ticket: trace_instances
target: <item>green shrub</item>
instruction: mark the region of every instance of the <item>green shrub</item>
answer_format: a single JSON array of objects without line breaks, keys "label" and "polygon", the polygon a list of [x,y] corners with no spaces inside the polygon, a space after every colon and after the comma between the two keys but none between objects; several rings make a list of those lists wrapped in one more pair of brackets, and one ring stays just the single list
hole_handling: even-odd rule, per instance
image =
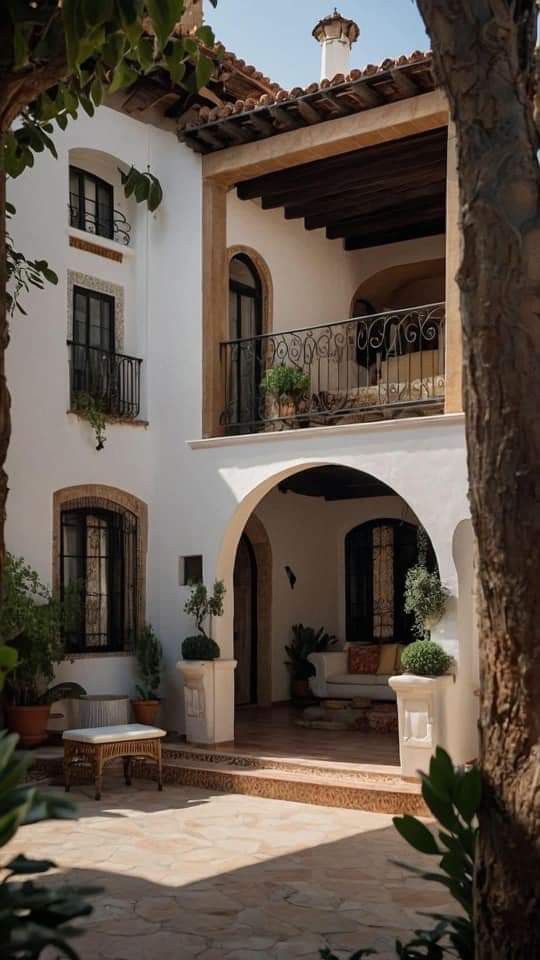
[{"label": "green shrub", "polygon": [[414,618],[413,630],[419,639],[426,639],[432,626],[438,622],[444,613],[449,595],[447,590],[441,583],[438,573],[434,571],[429,571],[423,563],[419,563],[407,571],[405,583],[404,600],[404,608],[406,613],[413,614]]},{"label": "green shrub", "polygon": [[303,373],[300,369],[284,366],[279,366],[268,369],[265,374],[261,383],[261,388],[269,394],[277,398],[286,395],[293,398],[298,397],[309,391],[310,383],[309,375]]},{"label": "green shrub", "polygon": [[159,699],[159,690],[161,679],[161,671],[162,649],[160,642],[150,625],[146,625],[136,639],[135,651],[137,662],[138,675],[140,682],[136,687],[139,697],[143,700],[154,700]]},{"label": "green shrub", "polygon": [[430,640],[420,640],[412,643],[405,648],[401,655],[401,663],[403,670],[407,673],[419,676],[441,676],[447,672],[452,662],[452,658],[446,653],[440,645]]},{"label": "green shrub", "polygon": [[216,642],[210,638],[201,634],[196,636],[188,637],[183,641],[181,649],[183,660],[214,660],[220,658],[220,649]]}]

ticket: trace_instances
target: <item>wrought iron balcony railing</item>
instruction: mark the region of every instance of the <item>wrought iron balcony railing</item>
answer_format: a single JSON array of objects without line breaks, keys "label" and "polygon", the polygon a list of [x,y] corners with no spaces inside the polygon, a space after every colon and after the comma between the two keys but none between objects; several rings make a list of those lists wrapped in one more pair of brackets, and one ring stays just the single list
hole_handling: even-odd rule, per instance
[{"label": "wrought iron balcony railing", "polygon": [[75,227],[88,233],[114,240],[119,243],[128,246],[131,238],[131,226],[122,212],[114,209],[108,203],[98,203],[82,194],[70,192],[69,197],[69,205],[70,226]]},{"label": "wrought iron balcony railing", "polygon": [[438,303],[290,331],[279,331],[252,338],[231,340],[221,343],[221,360],[224,379],[225,407],[221,419],[228,433],[255,432],[368,420],[399,415],[406,408],[411,414],[421,407],[441,408],[445,390],[444,351],[445,303]]},{"label": "wrought iron balcony railing", "polygon": [[137,418],[140,413],[141,379],[142,360],[140,359],[68,341],[70,356],[70,385],[72,410],[86,406],[85,402],[89,397],[94,401],[99,411],[114,417],[129,419]]}]

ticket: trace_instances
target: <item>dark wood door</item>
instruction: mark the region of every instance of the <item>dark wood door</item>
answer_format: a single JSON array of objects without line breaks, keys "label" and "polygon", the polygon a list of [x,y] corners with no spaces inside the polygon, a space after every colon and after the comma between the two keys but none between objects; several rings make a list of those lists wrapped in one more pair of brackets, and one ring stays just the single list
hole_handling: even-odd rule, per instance
[{"label": "dark wood door", "polygon": [[238,546],[234,571],[234,657],[238,661],[235,673],[235,705],[249,705],[257,702],[257,622],[256,599],[256,564],[252,546],[248,538],[243,535]]}]

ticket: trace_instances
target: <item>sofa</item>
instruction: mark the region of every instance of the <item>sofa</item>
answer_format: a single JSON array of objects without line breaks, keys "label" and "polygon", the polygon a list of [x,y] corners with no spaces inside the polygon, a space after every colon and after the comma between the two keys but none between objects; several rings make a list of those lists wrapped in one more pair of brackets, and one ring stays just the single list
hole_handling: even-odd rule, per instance
[{"label": "sofa", "polygon": [[351,699],[355,697],[363,697],[374,700],[395,701],[397,696],[388,683],[389,677],[400,671],[394,669],[389,673],[349,673],[349,644],[345,644],[344,648],[338,651],[330,651],[310,654],[308,658],[314,667],[316,672],[309,680],[310,688],[314,696],[320,699]]}]

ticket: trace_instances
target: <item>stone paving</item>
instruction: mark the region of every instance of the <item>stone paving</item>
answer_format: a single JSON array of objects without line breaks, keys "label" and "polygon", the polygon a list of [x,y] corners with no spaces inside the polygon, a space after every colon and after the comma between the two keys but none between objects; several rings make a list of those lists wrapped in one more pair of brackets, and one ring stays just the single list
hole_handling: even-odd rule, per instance
[{"label": "stone paving", "polygon": [[415,911],[439,912],[450,907],[443,888],[428,886],[389,861],[394,858],[432,867],[434,861],[416,855],[399,837],[387,815],[236,795],[216,794],[196,788],[168,787],[160,795],[151,784],[137,783],[127,789],[117,777],[106,777],[102,802],[91,800],[91,787],[73,790],[80,817],[78,821],[43,823],[23,828],[4,852],[7,856],[22,851],[33,857],[51,857],[59,868],[45,883],[92,883],[104,887],[92,916],[84,921],[85,932],[76,945],[82,960],[284,960],[319,956],[318,951],[327,944],[344,958],[360,947],[375,947],[383,960],[395,957],[392,944],[426,922]]}]

